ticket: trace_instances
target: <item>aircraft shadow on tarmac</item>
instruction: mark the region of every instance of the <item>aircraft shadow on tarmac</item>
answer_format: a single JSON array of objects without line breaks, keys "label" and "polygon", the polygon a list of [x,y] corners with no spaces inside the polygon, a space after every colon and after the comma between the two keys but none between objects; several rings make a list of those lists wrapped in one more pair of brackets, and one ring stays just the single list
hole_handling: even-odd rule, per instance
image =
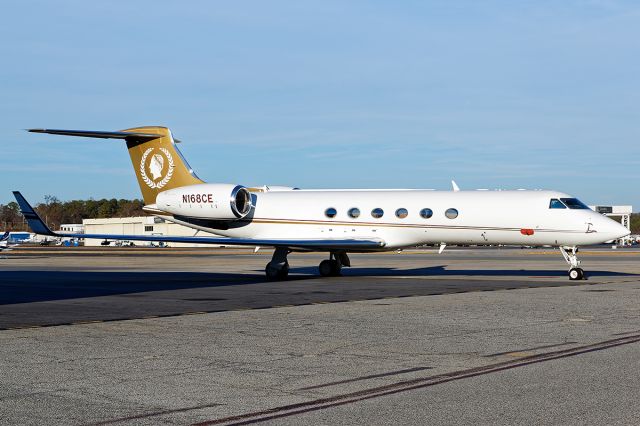
[{"label": "aircraft shadow on tarmac", "polygon": [[[567,271],[563,269],[543,270],[509,269],[446,269],[448,265],[441,265],[439,266],[434,266],[410,269],[380,268],[360,268],[356,267],[342,268],[343,276],[351,276],[355,277],[366,276],[382,276],[386,277],[413,276],[435,277],[440,276],[455,276],[466,277],[472,280],[474,276],[481,277],[512,277],[516,278],[531,277],[556,277],[562,279],[567,278]],[[640,274],[625,273],[610,271],[586,270],[585,274],[589,277],[637,276],[640,276]],[[317,267],[303,267],[299,268],[291,268],[289,273],[298,274],[317,274]]]},{"label": "aircraft shadow on tarmac", "polygon": [[[422,293],[429,291],[437,291],[436,280],[407,280],[372,282],[371,277],[453,277],[441,282],[450,286],[459,283],[466,288],[494,286],[498,288],[517,282],[519,286],[525,283],[524,278],[533,277],[555,278],[568,281],[564,270],[454,270],[446,269],[446,265],[408,269],[376,268],[344,268],[342,277],[323,278],[317,275],[317,267],[291,268],[289,280],[278,282],[268,282],[261,271],[249,273],[156,272],[60,271],[43,270],[35,271],[6,271],[1,273],[0,288],[0,305],[123,295],[138,293],[169,292],[174,291],[170,297],[163,297],[163,304],[170,304],[172,300],[198,300],[207,301],[241,299],[257,293],[240,288],[249,285],[260,285],[261,293],[277,290],[280,294],[297,295],[314,295],[314,289],[332,290],[333,295],[347,295],[351,298],[384,296],[391,297],[412,291]],[[587,277],[639,276],[635,274],[608,271],[588,271]],[[473,276],[482,277],[513,277],[514,281],[501,279],[497,284],[489,280],[474,280]],[[181,299],[180,293],[189,294],[193,290],[210,297]],[[224,293],[223,298],[215,296]]]},{"label": "aircraft shadow on tarmac", "polygon": [[10,271],[2,272],[0,284],[0,305],[105,296],[134,293],[179,290],[264,283],[265,279],[263,275],[253,274],[205,273],[187,272],[124,272],[62,271],[40,270],[38,271]]}]

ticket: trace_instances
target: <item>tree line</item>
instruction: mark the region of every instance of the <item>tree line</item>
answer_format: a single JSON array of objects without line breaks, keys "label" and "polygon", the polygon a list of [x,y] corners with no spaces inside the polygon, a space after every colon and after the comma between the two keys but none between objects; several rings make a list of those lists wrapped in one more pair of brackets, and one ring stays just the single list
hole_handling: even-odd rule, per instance
[{"label": "tree line", "polygon": [[[120,199],[82,200],[60,201],[56,196],[46,195],[44,201],[33,207],[51,229],[58,230],[61,224],[80,224],[83,219],[94,218],[107,218],[141,216],[145,215],[142,209],[144,205],[143,201],[138,199],[130,200]],[[19,207],[16,202],[10,202],[5,205],[0,204],[0,230],[7,231],[28,231],[29,229],[20,212]]]},{"label": "tree line", "polygon": [[635,213],[631,215],[630,220],[630,226],[632,234],[636,234],[636,235],[640,234],[640,213]]}]

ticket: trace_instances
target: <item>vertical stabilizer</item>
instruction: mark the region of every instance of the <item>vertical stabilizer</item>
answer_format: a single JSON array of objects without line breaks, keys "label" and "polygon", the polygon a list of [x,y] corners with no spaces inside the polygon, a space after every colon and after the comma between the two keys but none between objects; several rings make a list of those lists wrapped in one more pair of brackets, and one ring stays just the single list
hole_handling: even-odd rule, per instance
[{"label": "vertical stabilizer", "polygon": [[145,204],[155,204],[157,194],[163,191],[183,186],[204,183],[194,173],[178,149],[169,129],[165,127],[155,126],[146,126],[117,131],[105,131],[49,129],[42,128],[28,129],[28,132],[105,139],[125,139],[128,149]]},{"label": "vertical stabilizer", "polygon": [[164,127],[141,127],[123,130],[124,133],[158,134],[158,138],[153,139],[141,138],[126,138],[126,142],[129,153],[144,200],[145,204],[154,204],[158,193],[170,189],[188,185],[203,183],[190,168],[179,151],[169,129]]}]

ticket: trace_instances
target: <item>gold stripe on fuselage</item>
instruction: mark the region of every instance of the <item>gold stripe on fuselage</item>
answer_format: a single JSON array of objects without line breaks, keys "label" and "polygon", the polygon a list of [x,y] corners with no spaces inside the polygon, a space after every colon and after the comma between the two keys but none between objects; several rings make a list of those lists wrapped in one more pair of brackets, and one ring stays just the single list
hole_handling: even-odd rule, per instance
[{"label": "gold stripe on fuselage", "polygon": [[[308,220],[278,219],[267,219],[253,218],[251,219],[243,219],[239,222],[273,224],[324,225],[347,226],[385,227],[403,227],[407,228],[434,229],[483,230],[515,231],[520,232],[521,228],[492,227],[441,225],[404,224],[367,222],[344,222],[330,221]],[[547,229],[535,229],[535,232],[556,232],[585,233],[581,230],[569,230]]]},{"label": "gold stripe on fuselage", "polygon": [[[522,228],[494,227],[482,227],[476,226],[420,224],[410,223],[406,224],[390,223],[368,222],[354,222],[332,221],[315,220],[293,219],[279,219],[255,218],[248,219],[242,219],[235,221],[245,223],[291,225],[310,225],[339,226],[370,227],[401,228],[436,229],[465,230],[482,230],[509,231],[520,232]],[[535,232],[556,232],[579,233],[584,233],[583,230],[536,229],[535,229]],[[149,213],[157,215],[173,217],[170,213],[158,210],[144,209]],[[207,220],[207,218],[194,218],[192,219]]]}]

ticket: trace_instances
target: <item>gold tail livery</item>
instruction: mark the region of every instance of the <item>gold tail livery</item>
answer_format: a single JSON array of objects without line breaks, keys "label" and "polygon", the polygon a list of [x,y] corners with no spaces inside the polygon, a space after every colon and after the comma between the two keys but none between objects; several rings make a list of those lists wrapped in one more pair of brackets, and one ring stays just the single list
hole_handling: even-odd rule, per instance
[{"label": "gold tail livery", "polygon": [[116,132],[107,132],[68,130],[31,129],[30,132],[98,138],[123,139],[125,141],[145,204],[154,204],[157,194],[163,191],[184,186],[205,183],[197,177],[181,155],[176,146],[176,142],[168,128],[157,126],[148,126],[128,129]]},{"label": "gold tail livery", "polygon": [[[392,250],[426,244],[438,244],[441,253],[447,245],[549,245],[558,247],[569,266],[569,279],[576,280],[585,277],[576,253],[578,246],[601,243],[629,235],[630,231],[618,223],[590,209],[576,198],[558,191],[461,191],[454,182],[452,191],[401,189],[347,189],[305,190],[289,187],[270,187],[254,188],[232,183],[206,183],[197,177],[181,154],[170,130],[164,127],[150,126],[111,132],[73,130],[31,129],[30,132],[91,138],[123,139],[126,143],[148,213],[210,234],[192,237],[88,234],[64,235],[68,237],[161,242],[177,242],[274,247],[275,251],[265,270],[268,279],[285,279],[289,272],[288,254],[293,251],[320,251],[329,253],[329,258],[319,264],[319,273],[323,276],[339,276],[343,266],[350,266],[348,253]],[[15,191],[15,196],[26,219],[34,232],[45,235],[55,236],[20,193]],[[371,164],[371,169],[384,170],[384,164]]]}]

